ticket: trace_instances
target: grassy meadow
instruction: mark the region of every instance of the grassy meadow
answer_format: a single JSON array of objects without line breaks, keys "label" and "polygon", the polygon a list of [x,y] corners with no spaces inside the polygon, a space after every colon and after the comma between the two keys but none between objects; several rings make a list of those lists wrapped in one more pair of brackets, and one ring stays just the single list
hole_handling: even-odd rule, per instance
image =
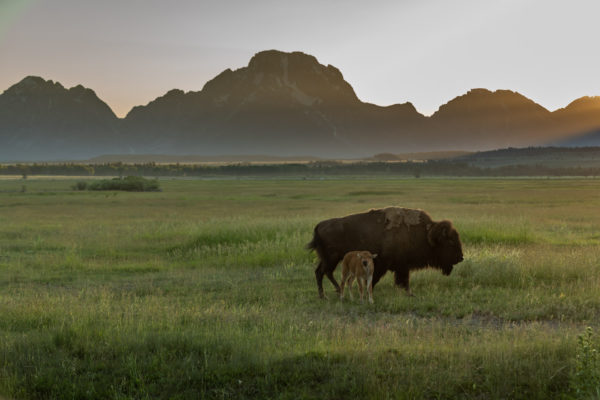
[{"label": "grassy meadow", "polygon": [[[72,191],[76,178],[43,179],[33,176],[26,179],[0,179],[0,398],[33,399],[63,398],[284,399],[412,399],[427,398],[504,399],[591,398],[600,396],[600,235],[600,179],[387,179],[341,178],[320,180],[234,179],[219,180],[161,179],[162,192],[145,193]],[[411,273],[412,298],[394,287],[392,274],[387,274],[374,289],[374,305],[336,298],[332,285],[325,279],[326,301],[318,298],[314,272],[316,256],[304,250],[315,224],[323,219],[390,205],[426,209],[435,220],[451,219],[461,234],[465,258],[448,278],[433,269]]]}]

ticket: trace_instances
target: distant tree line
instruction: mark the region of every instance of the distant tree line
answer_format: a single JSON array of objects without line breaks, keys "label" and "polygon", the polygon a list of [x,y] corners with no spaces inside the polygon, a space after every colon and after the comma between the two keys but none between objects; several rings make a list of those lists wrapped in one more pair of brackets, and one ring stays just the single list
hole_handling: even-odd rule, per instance
[{"label": "distant tree line", "polygon": [[474,166],[464,162],[441,160],[432,160],[423,162],[353,162],[319,161],[304,163],[287,163],[259,164],[241,163],[217,165],[195,164],[161,164],[151,163],[128,164],[119,162],[98,164],[64,163],[34,163],[0,164],[0,175],[21,175],[25,178],[30,175],[100,176],[142,176],[157,177],[170,176],[174,177],[265,176],[290,176],[311,177],[345,175],[411,176],[415,177],[436,176],[477,177],[520,176],[600,176],[600,167],[550,167],[542,165],[516,165],[490,168]]},{"label": "distant tree line", "polygon": [[561,147],[551,146],[549,147],[536,147],[516,148],[510,147],[503,149],[492,150],[473,153],[469,156],[476,157],[482,155],[488,158],[491,157],[503,157],[508,158],[540,156],[596,156],[600,155],[600,146],[574,147]]}]

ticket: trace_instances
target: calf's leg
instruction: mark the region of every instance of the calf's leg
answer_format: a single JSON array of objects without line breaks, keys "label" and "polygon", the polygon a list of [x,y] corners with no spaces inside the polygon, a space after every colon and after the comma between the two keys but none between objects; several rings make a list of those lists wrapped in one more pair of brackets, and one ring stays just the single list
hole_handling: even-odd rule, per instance
[{"label": "calf's leg", "polygon": [[364,301],[364,292],[363,279],[362,277],[358,277],[357,279],[359,290],[360,296],[360,300],[362,304]]},{"label": "calf's leg", "polygon": [[348,281],[349,275],[344,269],[341,280],[340,296],[340,300],[342,300],[344,296],[344,289],[347,279]]},{"label": "calf's leg", "polygon": [[351,272],[348,281],[348,291],[351,299],[353,300],[352,288],[354,281],[355,277]]}]

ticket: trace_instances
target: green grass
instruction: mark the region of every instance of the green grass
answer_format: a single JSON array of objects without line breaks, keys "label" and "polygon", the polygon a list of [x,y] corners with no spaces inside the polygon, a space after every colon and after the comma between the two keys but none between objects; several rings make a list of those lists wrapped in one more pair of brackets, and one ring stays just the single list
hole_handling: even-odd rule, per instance
[{"label": "green grass", "polygon": [[[596,365],[597,336],[582,336],[589,325],[595,334],[600,326],[600,212],[600,181],[589,179],[445,179],[223,180],[160,180],[162,192],[140,193],[72,191],[76,179],[0,180],[0,398],[277,398],[399,398],[574,398],[593,395],[600,371],[589,371],[580,365]],[[330,283],[324,283],[329,299],[319,300],[314,277],[315,255],[304,250],[315,224],[322,219],[389,205],[423,208],[435,219],[451,219],[461,234],[466,258],[448,278],[433,269],[411,273],[412,298],[395,288],[390,273],[374,288],[375,305],[337,299]]]}]

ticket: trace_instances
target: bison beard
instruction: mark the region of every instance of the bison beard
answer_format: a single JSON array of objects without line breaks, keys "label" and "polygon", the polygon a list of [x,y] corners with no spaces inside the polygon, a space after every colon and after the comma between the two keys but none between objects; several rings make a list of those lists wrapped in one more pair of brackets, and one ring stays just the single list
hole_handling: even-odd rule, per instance
[{"label": "bison beard", "polygon": [[395,271],[395,284],[403,287],[410,294],[409,277],[410,271],[430,266],[441,270],[446,275],[450,274],[454,265],[463,260],[462,247],[458,233],[450,221],[433,222],[425,211],[393,207],[383,208],[339,218],[329,219],[321,222],[315,226],[313,240],[307,245],[308,249],[315,250],[319,258],[315,273],[320,297],[324,297],[322,279],[326,275],[339,293],[340,287],[332,274],[337,265],[347,252],[355,250],[367,250],[379,256],[374,260],[375,267],[373,282],[373,287],[388,270]]}]

